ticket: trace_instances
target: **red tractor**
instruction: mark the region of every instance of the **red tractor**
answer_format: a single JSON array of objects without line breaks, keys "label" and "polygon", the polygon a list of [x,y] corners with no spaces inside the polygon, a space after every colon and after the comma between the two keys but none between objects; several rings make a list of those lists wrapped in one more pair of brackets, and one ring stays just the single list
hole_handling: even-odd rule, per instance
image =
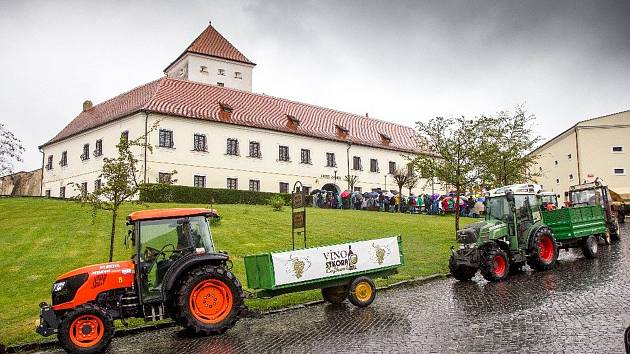
[{"label": "red tractor", "polygon": [[227,254],[215,251],[208,218],[217,217],[216,211],[208,209],[187,208],[137,211],[128,216],[129,233],[125,241],[130,237],[134,250],[131,260],[99,264],[83,267],[59,276],[52,286],[52,305],[41,303],[40,324],[35,331],[46,337],[56,333],[61,344],[66,351],[74,353],[94,353],[103,351],[112,340],[114,329],[114,320],[120,319],[124,324],[127,318],[144,318],[147,322],[170,318],[180,325],[196,333],[207,335],[222,333],[235,324],[244,306],[244,295],[241,284],[230,270],[232,265]]}]

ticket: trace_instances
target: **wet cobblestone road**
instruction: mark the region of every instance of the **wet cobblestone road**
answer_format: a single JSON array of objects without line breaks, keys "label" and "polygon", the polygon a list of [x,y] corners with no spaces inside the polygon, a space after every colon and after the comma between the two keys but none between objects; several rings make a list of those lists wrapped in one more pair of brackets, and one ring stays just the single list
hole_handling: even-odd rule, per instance
[{"label": "wet cobblestone road", "polygon": [[[618,353],[623,352],[623,331],[630,323],[630,241],[627,237],[623,242],[601,248],[600,258],[593,260],[584,259],[579,251],[572,253],[562,251],[559,264],[555,270],[546,272],[527,272],[516,275],[501,283],[488,283],[477,276],[474,282],[460,283],[452,279],[437,280],[421,285],[402,287],[380,293],[371,307],[360,309],[349,304],[338,307],[322,304],[257,318],[245,318],[226,334],[208,338],[189,338],[177,327],[114,339],[110,353],[230,353],[253,352],[484,352],[517,351],[521,352]],[[625,224],[624,235],[630,235],[630,224]]]}]

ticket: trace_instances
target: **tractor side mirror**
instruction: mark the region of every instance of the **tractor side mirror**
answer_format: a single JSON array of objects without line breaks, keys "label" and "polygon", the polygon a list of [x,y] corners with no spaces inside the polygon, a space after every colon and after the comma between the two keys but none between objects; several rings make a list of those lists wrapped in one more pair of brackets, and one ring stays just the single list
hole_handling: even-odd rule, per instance
[{"label": "tractor side mirror", "polygon": [[512,191],[510,190],[509,190],[505,192],[506,200],[511,203],[514,202],[514,195]]},{"label": "tractor side mirror", "polygon": [[134,248],[135,246],[135,240],[133,236],[133,230],[129,229],[127,234],[125,238],[124,245],[125,243],[126,248],[130,248],[128,246],[128,240],[131,239],[131,243]]}]

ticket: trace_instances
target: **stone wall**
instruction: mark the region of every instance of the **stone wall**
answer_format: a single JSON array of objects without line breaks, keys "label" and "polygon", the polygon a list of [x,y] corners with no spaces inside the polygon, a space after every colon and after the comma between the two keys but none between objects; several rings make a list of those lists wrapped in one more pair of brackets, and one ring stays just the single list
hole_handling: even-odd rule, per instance
[{"label": "stone wall", "polygon": [[23,171],[8,175],[0,178],[0,195],[30,196],[40,196],[41,194],[40,188],[42,179],[42,169],[38,169],[28,172]]}]

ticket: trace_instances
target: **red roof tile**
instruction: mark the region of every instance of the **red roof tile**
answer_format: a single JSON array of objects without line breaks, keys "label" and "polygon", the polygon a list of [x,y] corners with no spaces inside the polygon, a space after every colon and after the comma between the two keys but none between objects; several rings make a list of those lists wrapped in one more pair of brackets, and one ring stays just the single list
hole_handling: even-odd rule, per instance
[{"label": "red roof tile", "polygon": [[164,70],[165,72],[186,53],[192,53],[226,59],[253,65],[257,65],[252,62],[239,51],[210,24],[189,46],[179,57]]},{"label": "red roof tile", "polygon": [[[401,151],[418,152],[414,137],[415,133],[412,128],[384,121],[275,97],[223,87],[169,78],[163,78],[132,90],[95,106],[90,110],[81,113],[65,128],[45,145],[62,140],[68,137],[136,112],[143,111],[259,128],[295,134]],[[226,119],[225,111],[221,116],[221,104],[230,106],[233,110]],[[337,125],[348,129],[348,134],[342,138],[337,133]],[[287,126],[287,116],[295,117],[299,123],[290,127]],[[382,134],[392,139],[386,145],[383,141]]]}]

